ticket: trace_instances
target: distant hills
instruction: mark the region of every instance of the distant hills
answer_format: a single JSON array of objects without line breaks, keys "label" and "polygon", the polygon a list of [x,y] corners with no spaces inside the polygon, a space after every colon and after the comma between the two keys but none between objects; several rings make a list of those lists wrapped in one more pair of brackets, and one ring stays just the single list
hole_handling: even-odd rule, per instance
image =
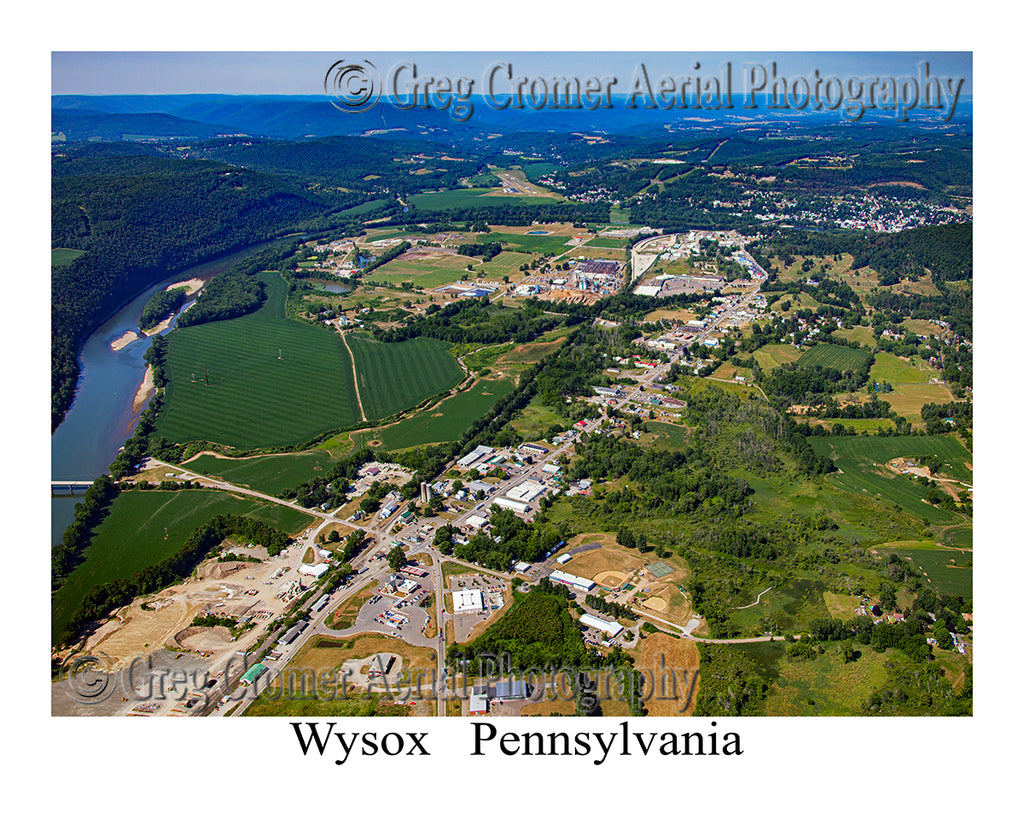
[{"label": "distant hills", "polygon": [[[68,140],[104,139],[130,139],[137,136],[164,138],[208,138],[227,133],[287,139],[372,134],[426,137],[442,141],[483,140],[497,132],[590,132],[614,134],[697,131],[774,124],[838,125],[845,122],[836,111],[810,112],[751,110],[743,108],[741,98],[735,98],[733,109],[668,109],[626,108],[624,97],[613,97],[613,108],[593,110],[513,109],[495,110],[480,96],[472,96],[473,114],[466,122],[457,122],[448,111],[433,108],[399,109],[386,97],[368,111],[356,114],[338,111],[325,96],[199,95],[57,95],[52,97],[52,130],[63,132]],[[971,100],[961,100],[957,118],[960,126],[915,119],[913,124],[970,129]],[[891,111],[865,115],[865,122],[896,125]]]}]

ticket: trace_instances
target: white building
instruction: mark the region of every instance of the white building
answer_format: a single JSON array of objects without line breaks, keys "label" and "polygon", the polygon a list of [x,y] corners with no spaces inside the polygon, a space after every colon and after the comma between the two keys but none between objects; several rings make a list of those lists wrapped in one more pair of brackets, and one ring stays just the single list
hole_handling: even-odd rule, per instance
[{"label": "white building", "polygon": [[622,632],[624,627],[616,621],[607,621],[597,617],[588,613],[584,613],[580,618],[579,622],[588,627],[597,629],[607,634],[613,638]]},{"label": "white building", "polygon": [[545,486],[539,482],[527,480],[507,492],[506,495],[509,499],[528,503],[544,492]]},{"label": "white building", "polygon": [[502,497],[494,499],[492,505],[505,509],[509,509],[516,513],[523,514],[529,511],[529,504],[524,502]]},{"label": "white building", "polygon": [[481,445],[476,447],[473,451],[457,461],[457,465],[461,467],[467,468],[481,459],[494,453],[496,450],[491,447]]},{"label": "white building", "polygon": [[485,611],[484,599],[482,591],[478,589],[460,590],[453,592],[453,609],[455,614],[468,613],[481,613]]},{"label": "white building", "polygon": [[594,581],[556,570],[551,572],[549,577],[552,582],[561,583],[575,589],[587,592],[591,591],[595,585]]},{"label": "white building", "polygon": [[314,565],[312,564],[300,564],[299,573],[305,575],[309,575],[317,578],[321,577],[329,571],[329,565],[324,563]]}]

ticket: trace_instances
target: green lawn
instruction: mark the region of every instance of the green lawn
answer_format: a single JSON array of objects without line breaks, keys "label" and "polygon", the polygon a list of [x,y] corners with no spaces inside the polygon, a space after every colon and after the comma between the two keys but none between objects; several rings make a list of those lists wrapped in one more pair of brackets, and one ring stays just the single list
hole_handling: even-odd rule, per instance
[{"label": "green lawn", "polygon": [[53,248],[51,251],[51,266],[56,267],[62,267],[68,265],[76,258],[86,251],[66,248]]},{"label": "green lawn", "polygon": [[109,513],[97,527],[91,543],[86,550],[84,562],[75,569],[52,599],[51,634],[56,637],[89,591],[101,584],[117,578],[127,578],[137,571],[156,564],[175,553],[184,543],[196,528],[217,515],[230,513],[250,516],[287,532],[298,532],[310,524],[312,518],[294,510],[253,500],[243,500],[223,492],[204,490],[158,491],[124,491],[112,503]]}]

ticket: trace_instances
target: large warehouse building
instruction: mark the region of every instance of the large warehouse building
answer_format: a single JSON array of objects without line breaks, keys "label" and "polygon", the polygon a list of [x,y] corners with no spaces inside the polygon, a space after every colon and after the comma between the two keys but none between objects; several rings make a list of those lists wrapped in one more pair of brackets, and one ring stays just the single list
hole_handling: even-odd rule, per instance
[{"label": "large warehouse building", "polygon": [[550,581],[561,583],[575,589],[587,592],[591,591],[595,585],[594,581],[556,570],[549,575]]},{"label": "large warehouse building", "polygon": [[607,634],[611,637],[615,637],[623,631],[624,627],[616,621],[607,621],[597,617],[588,613],[583,613],[579,619],[580,623],[588,627],[594,628]]}]

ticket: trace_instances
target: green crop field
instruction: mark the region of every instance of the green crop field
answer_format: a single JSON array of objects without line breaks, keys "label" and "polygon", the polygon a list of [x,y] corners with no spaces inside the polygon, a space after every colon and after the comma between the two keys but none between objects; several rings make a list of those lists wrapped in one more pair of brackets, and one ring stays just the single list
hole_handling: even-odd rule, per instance
[{"label": "green crop field", "polygon": [[492,232],[487,234],[483,234],[479,240],[489,242],[497,241],[506,243],[509,250],[520,250],[528,252],[546,254],[558,254],[570,248],[567,244],[570,237],[568,235],[551,233],[530,235],[526,234]]},{"label": "green crop field", "polygon": [[387,344],[375,341],[370,336],[359,333],[348,336],[348,343],[355,361],[363,407],[368,419],[381,419],[452,388],[462,379],[463,373],[454,357],[449,354],[444,343],[434,339],[421,337],[395,344]]},{"label": "green crop field", "polygon": [[[295,445],[333,429],[356,424],[360,419],[352,378],[352,360],[339,334],[326,328],[287,319],[284,315],[285,288],[283,280],[271,272],[262,274],[268,286],[268,301],[255,313],[235,319],[177,329],[168,336],[168,369],[170,377],[166,403],[157,424],[157,434],[173,441],[206,440],[241,449]],[[419,338],[400,344],[381,344],[349,338],[360,379],[360,388],[367,419],[382,418],[455,385],[462,373],[441,342]]]},{"label": "green crop field", "polygon": [[526,253],[509,250],[504,250],[489,262],[474,264],[474,270],[478,272],[483,271],[490,277],[499,277],[506,274],[511,278],[520,273],[520,266],[531,261],[534,257]]},{"label": "green crop field", "polygon": [[587,243],[587,247],[600,248],[625,248],[630,240],[624,237],[602,236],[596,236]]},{"label": "green crop field", "polygon": [[383,450],[397,450],[426,444],[452,441],[461,436],[472,422],[490,410],[498,400],[511,392],[513,385],[511,379],[480,379],[470,389],[447,398],[431,410],[418,413],[393,425],[368,431],[353,432],[351,437],[356,447],[366,445],[373,440],[379,440]]},{"label": "green crop field", "polygon": [[277,274],[263,273],[268,290],[268,301],[255,313],[234,319],[177,329],[169,335],[167,361],[170,380],[165,407],[158,420],[157,433],[173,441],[206,440],[242,449],[292,445],[306,441],[327,430],[354,424],[360,419],[352,381],[352,362],[339,335],[329,329],[284,318],[285,284]]},{"label": "green crop field", "polygon": [[327,472],[336,461],[323,449],[304,452],[262,456],[240,459],[229,459],[206,455],[201,455],[187,463],[187,468],[208,475],[221,478],[233,484],[247,486],[258,491],[276,495],[283,490],[292,488],[314,476],[317,471]]},{"label": "green crop field", "polygon": [[755,359],[763,370],[770,370],[779,365],[798,361],[804,353],[790,344],[770,344],[761,347],[753,353]]},{"label": "green crop field", "polygon": [[800,367],[808,367],[817,365],[842,371],[855,371],[870,359],[870,353],[864,350],[825,343],[819,343],[807,350],[800,358]]},{"label": "green crop field", "polygon": [[903,436],[889,437],[847,436],[820,438],[810,437],[808,441],[816,453],[830,456],[842,474],[828,476],[828,480],[840,488],[878,498],[896,505],[910,514],[931,524],[949,524],[961,522],[962,516],[933,506],[925,501],[926,489],[908,478],[889,469],[885,464],[890,460],[899,457],[937,456],[947,464],[942,472],[958,480],[970,481],[970,472],[966,465],[972,461],[972,455],[959,440],[950,435],[938,436]]},{"label": "green crop field", "polygon": [[85,253],[85,251],[65,248],[53,248],[51,251],[51,266],[56,267],[62,267],[68,265],[79,256]]},{"label": "green crop field", "polygon": [[312,518],[294,510],[253,500],[244,500],[223,492],[204,490],[181,490],[174,492],[149,490],[123,492],[112,503],[109,513],[97,527],[91,543],[85,552],[85,561],[73,571],[52,599],[51,634],[57,636],[89,591],[101,584],[117,578],[127,578],[139,570],[156,564],[175,553],[197,527],[219,514],[236,514],[249,516],[285,531],[296,533],[310,524]]}]

